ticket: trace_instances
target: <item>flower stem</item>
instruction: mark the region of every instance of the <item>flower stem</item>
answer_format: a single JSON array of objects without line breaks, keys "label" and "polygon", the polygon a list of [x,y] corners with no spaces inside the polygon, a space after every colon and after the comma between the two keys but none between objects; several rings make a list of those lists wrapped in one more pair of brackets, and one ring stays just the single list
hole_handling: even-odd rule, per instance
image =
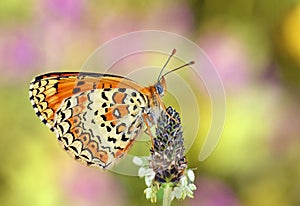
[{"label": "flower stem", "polygon": [[171,200],[172,202],[171,197],[172,187],[168,184],[167,183],[164,189],[163,202],[163,206],[170,206],[171,204]]}]

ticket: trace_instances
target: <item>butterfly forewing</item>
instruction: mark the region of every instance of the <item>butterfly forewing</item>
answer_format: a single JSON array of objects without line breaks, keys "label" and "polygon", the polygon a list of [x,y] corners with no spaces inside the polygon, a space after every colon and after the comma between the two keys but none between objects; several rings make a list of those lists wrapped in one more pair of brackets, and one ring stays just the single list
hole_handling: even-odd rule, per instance
[{"label": "butterfly forewing", "polygon": [[81,92],[88,91],[94,89],[117,88],[119,87],[132,88],[136,90],[141,90],[142,88],[133,81],[123,77],[115,75],[92,73],[67,72],[63,73],[54,73],[44,74],[36,77],[31,81],[29,94],[32,105],[38,117],[53,131],[53,127],[54,117],[56,111],[64,99]]}]

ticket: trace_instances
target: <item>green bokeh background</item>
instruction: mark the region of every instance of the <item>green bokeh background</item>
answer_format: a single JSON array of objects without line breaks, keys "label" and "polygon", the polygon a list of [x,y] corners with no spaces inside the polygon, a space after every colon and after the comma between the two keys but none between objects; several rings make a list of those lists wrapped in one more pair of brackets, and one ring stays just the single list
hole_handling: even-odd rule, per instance
[{"label": "green bokeh background", "polygon": [[[153,205],[144,197],[145,182],[137,177],[130,177],[88,168],[74,161],[65,154],[56,141],[55,135],[44,126],[35,115],[28,98],[28,87],[30,81],[35,75],[49,71],[78,70],[89,55],[100,45],[106,41],[125,33],[145,29],[164,30],[182,35],[195,42],[209,55],[216,67],[223,81],[227,99],[227,115],[222,139],[213,154],[204,162],[198,162],[199,152],[211,120],[209,96],[203,92],[197,92],[201,115],[200,132],[192,148],[187,154],[190,167],[195,168],[197,190],[194,198],[173,203],[176,205],[189,205],[222,206],[241,205],[252,206],[260,205],[267,206],[300,205],[300,109],[299,105],[300,73],[300,2],[295,0],[281,1],[264,1],[244,0],[223,1],[219,0],[203,1],[190,0],[184,1],[136,1],[32,0],[2,0],[0,4],[0,127],[1,131],[0,142],[0,205],[117,205]],[[193,82],[194,86],[201,88],[202,82]],[[181,72],[190,82],[193,78]],[[171,99],[164,99],[170,103]]]}]

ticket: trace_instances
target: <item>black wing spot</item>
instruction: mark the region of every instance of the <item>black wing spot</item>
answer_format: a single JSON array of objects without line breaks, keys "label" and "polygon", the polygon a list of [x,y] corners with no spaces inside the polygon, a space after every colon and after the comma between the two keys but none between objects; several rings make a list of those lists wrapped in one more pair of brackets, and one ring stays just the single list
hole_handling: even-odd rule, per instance
[{"label": "black wing spot", "polygon": [[112,131],[111,130],[111,127],[110,126],[106,126],[107,133],[108,132]]},{"label": "black wing spot", "polygon": [[78,151],[76,147],[72,146],[70,146],[70,150],[71,149],[76,153],[78,154]]},{"label": "black wing spot", "polygon": [[71,101],[69,99],[66,103],[66,108],[72,107],[71,106]]},{"label": "black wing spot", "polygon": [[77,84],[79,86],[85,84],[85,81],[78,81]]},{"label": "black wing spot", "polygon": [[61,119],[64,120],[65,120],[65,114],[66,113],[62,112],[59,114],[61,115]]},{"label": "black wing spot", "polygon": [[81,89],[78,87],[77,87],[73,89],[73,94],[79,93]]},{"label": "black wing spot", "polygon": [[102,105],[102,109],[103,108],[107,107],[107,103],[103,103]]},{"label": "black wing spot", "polygon": [[105,115],[101,115],[101,118],[105,121],[107,121],[107,119]]},{"label": "black wing spot", "polygon": [[85,155],[79,155],[82,157],[86,159],[90,159]]},{"label": "black wing spot", "polygon": [[35,96],[35,97],[38,103],[39,102],[41,101],[41,98],[37,96]]},{"label": "black wing spot", "polygon": [[87,164],[87,166],[89,166],[95,163],[91,162],[88,161]]},{"label": "black wing spot", "polygon": [[108,137],[107,140],[107,141],[111,142],[116,143],[117,139],[112,137]]},{"label": "black wing spot", "polygon": [[119,146],[114,146],[114,149],[123,150],[125,149]]},{"label": "black wing spot", "polygon": [[126,90],[126,88],[119,88],[118,91],[124,93]]},{"label": "black wing spot", "polygon": [[69,145],[69,142],[68,138],[64,137],[61,138],[65,141],[66,145]]},{"label": "black wing spot", "polygon": [[45,119],[44,119],[41,121],[45,124],[47,124],[47,120]]},{"label": "black wing spot", "polygon": [[121,140],[125,142],[128,141],[129,138],[126,137],[125,133],[123,133],[122,136]]},{"label": "black wing spot", "polygon": [[[103,92],[101,93],[101,97],[107,101],[108,101],[108,99],[106,95],[105,96],[105,92]],[[103,90],[105,91],[105,89]]]}]

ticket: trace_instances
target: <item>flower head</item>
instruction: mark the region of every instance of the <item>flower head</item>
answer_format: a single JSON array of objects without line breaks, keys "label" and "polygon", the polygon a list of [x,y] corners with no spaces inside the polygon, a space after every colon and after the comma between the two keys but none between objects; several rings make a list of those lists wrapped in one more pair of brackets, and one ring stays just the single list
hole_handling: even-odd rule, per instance
[{"label": "flower head", "polygon": [[183,132],[179,115],[172,107],[168,107],[166,111],[162,111],[156,125],[156,136],[153,141],[153,146],[150,150],[150,157],[145,157],[142,159],[137,157],[133,160],[136,165],[140,166],[139,173],[138,171],[140,177],[145,177],[145,183],[149,187],[145,189],[146,198],[151,200],[152,202],[156,202],[156,194],[160,188],[171,188],[170,193],[169,191],[170,200],[177,199],[184,199],[186,196],[193,197],[193,190],[196,190],[196,186],[193,184],[194,178],[194,173],[191,169],[187,169],[187,161],[184,154],[185,150],[184,145]]},{"label": "flower head", "polygon": [[179,115],[172,107],[167,107],[166,113],[163,111],[157,122],[156,133],[156,137],[154,140],[154,146],[150,149],[151,154],[150,161],[150,168],[152,168],[155,173],[155,181],[162,183],[166,182],[170,182],[177,183],[187,167],[187,163],[186,158],[184,154],[185,151],[183,143],[183,133],[182,129],[181,122]]}]

